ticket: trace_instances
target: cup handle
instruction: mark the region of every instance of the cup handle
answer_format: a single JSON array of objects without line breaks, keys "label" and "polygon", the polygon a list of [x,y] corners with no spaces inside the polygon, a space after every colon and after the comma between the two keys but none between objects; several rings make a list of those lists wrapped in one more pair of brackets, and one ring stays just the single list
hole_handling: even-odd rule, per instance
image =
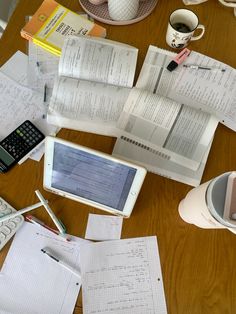
[{"label": "cup handle", "polygon": [[200,23],[196,29],[201,29],[202,30],[201,34],[197,36],[193,36],[190,40],[192,41],[197,40],[201,38],[202,38],[203,34],[204,36],[205,30],[205,26],[201,24]]}]

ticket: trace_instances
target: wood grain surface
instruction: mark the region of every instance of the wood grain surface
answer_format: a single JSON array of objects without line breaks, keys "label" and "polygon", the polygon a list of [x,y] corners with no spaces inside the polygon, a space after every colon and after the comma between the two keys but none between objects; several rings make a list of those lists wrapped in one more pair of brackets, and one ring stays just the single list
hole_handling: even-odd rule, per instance
[{"label": "wood grain surface", "polygon": [[[158,240],[167,306],[169,314],[236,314],[236,291],[235,287],[236,273],[236,236],[227,230],[207,230],[198,228],[181,220],[178,213],[178,204],[192,187],[167,179],[157,175],[149,173],[146,178],[133,212],[129,219],[124,220],[122,234],[122,238],[156,235]],[[152,14],[139,23],[126,26],[114,26],[97,23],[106,27],[107,31],[107,38],[130,44],[138,48],[139,52],[136,78],[141,68],[145,55],[150,44],[166,49],[170,49],[165,42],[165,37],[168,19],[171,12],[177,8],[186,7],[198,14],[200,23],[205,25],[206,31],[203,38],[190,44],[188,48],[197,51],[236,67],[236,18],[233,14],[233,10],[225,7],[215,0],[209,0],[203,4],[185,7],[181,0],[159,0],[156,8]],[[15,207],[19,209],[37,202],[34,190],[39,189],[50,204],[55,213],[65,224],[69,233],[84,238],[87,221],[88,213],[105,213],[90,207],[44,191],[42,186],[43,176],[43,158],[39,163],[29,160],[5,174],[0,174],[0,195]],[[222,173],[236,168],[236,133],[219,124],[216,132],[203,177],[202,183]],[[0,40],[0,65],[7,61],[15,51],[20,50],[27,53],[27,42],[20,35],[20,31],[25,23],[25,17],[33,14],[41,3],[41,0],[21,0],[13,15],[3,36]],[[57,136],[111,154],[115,142],[115,138],[74,131],[66,129],[62,129]],[[81,11],[79,1],[73,0],[60,0],[60,3],[75,11]],[[52,222],[43,209],[34,210],[34,215],[52,226]],[[74,313],[82,314],[82,299],[80,293]],[[9,242],[0,253],[0,263],[2,264],[10,246]]]}]

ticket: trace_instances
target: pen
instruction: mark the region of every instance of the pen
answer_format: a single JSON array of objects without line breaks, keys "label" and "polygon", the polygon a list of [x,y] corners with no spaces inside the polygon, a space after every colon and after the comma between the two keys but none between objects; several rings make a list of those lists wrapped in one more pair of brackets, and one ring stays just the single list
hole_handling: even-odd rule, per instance
[{"label": "pen", "polygon": [[39,62],[37,60],[36,65],[36,70],[37,68],[38,75],[42,75],[43,74],[42,71],[41,67]]},{"label": "pen", "polygon": [[44,102],[46,102],[47,96],[47,86],[45,83],[44,88]]},{"label": "pen", "polygon": [[217,71],[224,72],[227,70],[225,69],[217,68],[204,66],[200,66],[192,64],[185,64],[182,66],[187,68],[194,69],[206,70]]},{"label": "pen", "polygon": [[26,219],[30,222],[40,227],[42,227],[63,238],[68,241],[70,241],[69,237],[67,237],[67,235],[63,233],[62,235],[59,231],[52,228],[48,226],[43,222],[35,217],[31,215],[27,215],[29,216],[26,216]]},{"label": "pen", "polygon": [[66,269],[78,277],[81,278],[81,274],[76,270],[64,262],[58,259],[57,257],[53,256],[53,254],[47,249],[48,250],[44,249],[41,249],[42,252],[51,258],[60,265],[64,268]]},{"label": "pen", "polygon": [[33,205],[27,207],[17,211],[17,212],[11,214],[7,214],[3,216],[0,216],[0,222],[3,222],[7,220],[12,219],[24,213],[32,210],[42,206],[42,203],[40,202],[38,203],[37,203]]},{"label": "pen", "polygon": [[40,190],[36,190],[35,192],[37,196],[41,202],[41,203],[45,208],[51,218],[61,234],[65,233],[65,229],[59,221],[51,209],[42,195],[39,191]]}]

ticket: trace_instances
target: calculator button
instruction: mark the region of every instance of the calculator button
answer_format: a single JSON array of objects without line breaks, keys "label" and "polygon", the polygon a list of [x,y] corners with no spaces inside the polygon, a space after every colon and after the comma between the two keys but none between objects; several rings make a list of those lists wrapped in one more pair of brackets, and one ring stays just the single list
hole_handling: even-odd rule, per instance
[{"label": "calculator button", "polygon": [[[5,204],[1,204],[0,207],[0,211],[3,211],[7,209],[7,205]],[[0,214],[1,214],[1,213],[0,212]]]},{"label": "calculator button", "polygon": [[6,216],[7,215],[11,213],[11,211],[8,207],[8,209],[2,210],[0,208],[0,217]]},{"label": "calculator button", "polygon": [[4,233],[0,232],[0,241],[2,241],[6,239],[6,235]]},{"label": "calculator button", "polygon": [[9,235],[11,233],[11,229],[5,225],[5,227],[4,225],[1,229],[2,231],[5,235]]},{"label": "calculator button", "polygon": [[22,220],[20,217],[15,217],[14,220],[17,224],[18,223]]},{"label": "calculator button", "polygon": [[7,223],[7,228],[8,226],[11,230],[12,229],[16,228],[17,224],[11,220]]}]

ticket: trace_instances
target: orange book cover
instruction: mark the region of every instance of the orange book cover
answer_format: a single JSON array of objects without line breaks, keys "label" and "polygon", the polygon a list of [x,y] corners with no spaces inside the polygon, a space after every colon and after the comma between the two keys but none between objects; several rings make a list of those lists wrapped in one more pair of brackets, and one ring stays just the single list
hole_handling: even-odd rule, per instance
[{"label": "orange book cover", "polygon": [[29,22],[25,25],[21,31],[21,36],[28,40],[32,40],[36,44],[41,46],[47,50],[57,55],[61,55],[61,48],[62,48],[65,36],[78,34],[95,36],[102,37],[106,37],[106,29],[85,18],[66,8],[53,0],[45,0],[32,17]]}]

